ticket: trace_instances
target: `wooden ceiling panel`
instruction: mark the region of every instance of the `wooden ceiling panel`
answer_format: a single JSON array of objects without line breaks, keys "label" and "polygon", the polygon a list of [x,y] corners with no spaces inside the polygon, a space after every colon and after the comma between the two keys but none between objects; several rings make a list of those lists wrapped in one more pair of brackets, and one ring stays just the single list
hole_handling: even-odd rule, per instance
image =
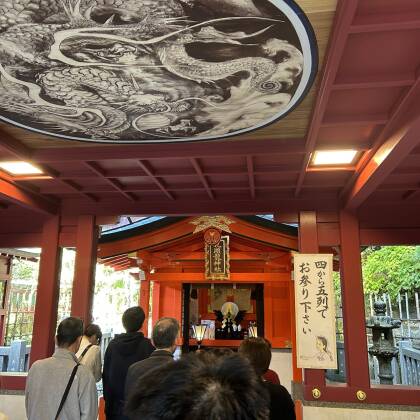
[{"label": "wooden ceiling panel", "polygon": [[310,185],[314,186],[318,185],[319,187],[328,186],[326,185],[343,186],[347,182],[351,175],[348,171],[320,171],[318,172],[308,172],[305,178],[304,186],[310,186]]},{"label": "wooden ceiling panel", "polygon": [[341,116],[351,116],[382,115],[387,116],[392,108],[407,88],[395,87],[384,89],[357,89],[333,91],[330,98],[326,111],[328,118],[332,119]]},{"label": "wooden ceiling panel", "polygon": [[281,173],[277,174],[259,174],[255,176],[256,186],[278,185],[280,187],[286,187],[284,186],[292,187],[296,183],[297,177],[297,173],[293,174],[289,173],[282,174]]},{"label": "wooden ceiling panel", "polygon": [[318,149],[329,149],[338,147],[342,148],[356,148],[370,146],[373,139],[377,132],[377,125],[367,124],[369,125],[354,125],[348,126],[344,131],[342,126],[324,126],[320,128],[317,146]]},{"label": "wooden ceiling panel", "polygon": [[395,76],[400,75],[405,78],[408,72],[414,74],[420,63],[420,58],[418,54],[420,47],[420,30],[377,32],[352,34],[349,39],[342,58],[339,69],[340,78],[377,78],[381,76]]},{"label": "wooden ceiling panel", "polygon": [[408,15],[412,18],[420,17],[419,5],[418,0],[397,0],[399,1],[391,0],[361,0],[359,4],[356,17],[356,20],[359,21],[364,18],[365,20],[379,14],[382,20],[387,16],[391,19],[395,19],[396,15],[400,18],[402,13]]}]

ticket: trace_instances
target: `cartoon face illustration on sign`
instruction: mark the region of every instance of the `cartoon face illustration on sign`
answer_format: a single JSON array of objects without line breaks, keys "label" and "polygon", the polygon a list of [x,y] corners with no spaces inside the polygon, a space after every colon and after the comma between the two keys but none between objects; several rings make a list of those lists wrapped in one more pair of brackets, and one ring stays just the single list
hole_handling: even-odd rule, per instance
[{"label": "cartoon face illustration on sign", "polygon": [[315,346],[317,350],[316,359],[320,361],[331,360],[332,362],[333,358],[332,353],[329,351],[328,346],[328,341],[325,337],[321,336],[317,336],[316,338],[316,342]]},{"label": "cartoon face illustration on sign", "polygon": [[304,14],[292,0],[14,0],[0,3],[0,119],[18,126],[42,133],[67,139],[111,143],[174,142],[217,139],[242,134],[268,125],[289,113],[303,98],[312,84],[317,68],[317,50],[312,28]]}]

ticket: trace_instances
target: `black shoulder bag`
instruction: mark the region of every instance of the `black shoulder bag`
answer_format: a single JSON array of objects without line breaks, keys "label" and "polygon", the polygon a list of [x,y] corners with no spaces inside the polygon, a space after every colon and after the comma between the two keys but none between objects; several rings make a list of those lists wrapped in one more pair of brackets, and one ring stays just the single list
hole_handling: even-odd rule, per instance
[{"label": "black shoulder bag", "polygon": [[63,407],[68,396],[70,389],[75,377],[77,370],[79,366],[78,362],[74,367],[73,369],[65,390],[60,403],[57,413],[54,420],[58,420],[59,415],[62,410]]},{"label": "black shoulder bag", "polygon": [[86,354],[88,351],[93,345],[94,344],[89,344],[83,351],[80,356],[78,360],[79,360],[79,364],[80,362]]}]

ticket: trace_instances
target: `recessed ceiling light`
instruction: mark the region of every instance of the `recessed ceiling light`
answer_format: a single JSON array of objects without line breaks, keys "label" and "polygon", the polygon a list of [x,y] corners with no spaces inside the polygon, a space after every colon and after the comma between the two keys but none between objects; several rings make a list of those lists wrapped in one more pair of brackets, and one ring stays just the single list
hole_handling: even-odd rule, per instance
[{"label": "recessed ceiling light", "polygon": [[316,151],[313,156],[312,163],[314,165],[333,165],[348,164],[352,163],[357,153],[357,150],[327,150],[323,151]]},{"label": "recessed ceiling light", "polygon": [[21,161],[7,161],[3,162],[0,162],[0,169],[2,169],[10,174],[15,175],[27,175],[42,174],[43,172],[38,168],[27,162]]}]

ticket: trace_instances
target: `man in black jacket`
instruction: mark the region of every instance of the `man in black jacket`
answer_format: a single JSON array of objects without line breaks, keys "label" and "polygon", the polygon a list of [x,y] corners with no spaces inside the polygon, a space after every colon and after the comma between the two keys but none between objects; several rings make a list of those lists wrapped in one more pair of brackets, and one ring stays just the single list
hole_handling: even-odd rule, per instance
[{"label": "man in black jacket", "polygon": [[126,333],[118,335],[110,342],[105,353],[103,371],[103,389],[105,404],[105,412],[107,420],[127,420],[123,414],[124,406],[124,390],[127,372],[129,367],[134,363],[149,357],[154,349],[153,345],[149,339],[144,337],[143,333],[139,332],[143,324],[145,317],[143,309],[137,306],[128,309],[123,313],[122,322]]},{"label": "man in black jacket", "polygon": [[162,366],[164,364],[173,362],[173,354],[176,349],[176,342],[179,332],[179,322],[174,318],[164,317],[157,321],[153,329],[152,336],[153,343],[156,349],[149,358],[135,363],[130,366],[127,374],[125,390],[126,400],[135,388],[141,376],[155,368]]},{"label": "man in black jacket", "polygon": [[294,403],[287,389],[281,385],[271,383],[263,379],[263,376],[268,370],[271,360],[271,350],[267,340],[261,337],[253,337],[243,340],[238,350],[240,355],[248,359],[259,377],[263,381],[263,385],[268,392],[270,397],[270,420],[276,420],[280,419],[285,420],[296,420],[295,414]]}]

